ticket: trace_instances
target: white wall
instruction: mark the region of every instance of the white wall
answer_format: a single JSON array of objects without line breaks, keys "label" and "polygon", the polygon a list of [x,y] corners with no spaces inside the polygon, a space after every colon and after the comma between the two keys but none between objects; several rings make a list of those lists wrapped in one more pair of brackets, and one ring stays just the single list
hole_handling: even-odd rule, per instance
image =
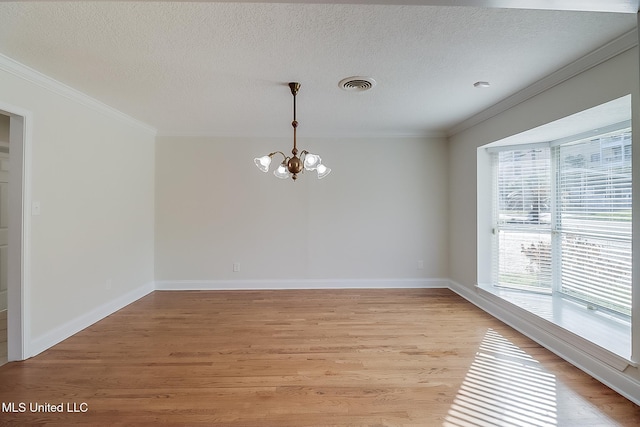
[{"label": "white wall", "polygon": [[32,163],[30,180],[32,199],[41,203],[41,215],[31,217],[30,248],[30,295],[28,317],[31,353],[38,352],[99,317],[96,313],[105,313],[106,307],[145,287],[153,289],[154,202],[154,131],[121,118],[108,110],[64,87],[57,91],[57,85],[45,77],[29,71],[21,78],[15,74],[19,66],[4,58],[0,66],[0,103],[5,106],[12,106],[30,113],[27,125],[31,137]]},{"label": "white wall", "polygon": [[[487,259],[486,254],[477,254],[477,206],[487,201],[477,200],[477,148],[481,146],[596,106],[631,93],[634,112],[633,128],[640,128],[637,111],[639,93],[638,48],[635,47],[604,62],[504,112],[453,136],[450,140],[449,166],[450,254],[450,275],[460,292],[477,301],[473,288],[482,278],[477,277],[477,259]],[[597,365],[586,356],[583,366],[591,366],[591,373],[606,383],[629,391],[637,386],[640,374],[637,368],[629,367],[622,376]],[[640,177],[640,161],[636,161],[639,150],[634,147],[634,194],[638,188],[637,181]],[[634,197],[634,221],[640,210],[640,198]],[[638,324],[639,306],[634,303],[634,326]],[[637,327],[633,329],[635,346],[640,340],[640,332]],[[639,293],[638,281],[634,273],[634,295]],[[640,132],[634,132],[633,138],[636,148]],[[634,270],[638,265],[638,253],[634,252]],[[636,379],[626,383],[625,378]],[[634,396],[640,399],[636,390]],[[577,355],[576,360],[583,356]]]},{"label": "white wall", "polygon": [[[447,148],[445,139],[394,138],[389,139],[300,139],[299,147],[320,154],[333,172],[321,181],[312,173],[305,173],[295,182],[259,172],[252,159],[277,149],[290,152],[291,138],[271,139],[247,139],[159,137],[156,150],[156,280],[160,282],[185,280],[204,281],[262,280],[409,279],[448,277],[447,243]],[[240,262],[241,272],[233,273],[233,262]],[[417,260],[424,260],[424,270],[417,269]]]}]

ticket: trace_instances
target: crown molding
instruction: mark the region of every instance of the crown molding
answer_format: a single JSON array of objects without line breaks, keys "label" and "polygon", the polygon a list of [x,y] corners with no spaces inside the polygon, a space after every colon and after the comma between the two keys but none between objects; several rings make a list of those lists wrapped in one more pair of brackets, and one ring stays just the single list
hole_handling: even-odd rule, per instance
[{"label": "crown molding", "polygon": [[[387,138],[430,139],[447,138],[448,134],[443,131],[429,131],[431,132],[411,133],[391,133],[387,134],[373,133],[367,133],[351,134],[347,135],[335,133],[330,133],[307,135],[299,140],[334,139],[348,140],[353,139],[383,139]],[[287,139],[291,137],[290,133],[286,135],[266,134],[241,134],[208,132],[168,132],[158,131],[157,136],[171,138],[213,138],[220,139],[224,138],[231,139],[235,138],[252,139]]]},{"label": "crown molding", "polygon": [[[463,7],[517,9],[554,10],[579,11],[625,13],[637,13],[640,9],[640,0],[634,0],[516,0],[395,0],[231,0],[232,2],[245,3],[275,3],[324,4],[399,5],[437,6],[454,7]],[[159,1],[164,2],[170,2],[176,0],[137,0],[141,2]],[[206,2],[211,0],[194,0],[198,2]],[[178,0],[182,2],[191,0]],[[36,1],[34,0],[21,0],[25,1]],[[58,1],[56,0],[43,0],[47,1]],[[72,0],[78,2],[84,0]]]},{"label": "crown molding", "polygon": [[522,90],[506,98],[477,114],[457,124],[450,129],[446,136],[451,137],[476,125],[502,113],[532,98],[545,91],[570,79],[638,45],[638,29],[635,28],[577,60],[563,67]]},{"label": "crown molding", "polygon": [[154,136],[157,134],[157,129],[99,101],[79,91],[56,80],[2,54],[0,54],[0,70],[11,74],[45,89],[120,121],[134,127],[142,130]]}]

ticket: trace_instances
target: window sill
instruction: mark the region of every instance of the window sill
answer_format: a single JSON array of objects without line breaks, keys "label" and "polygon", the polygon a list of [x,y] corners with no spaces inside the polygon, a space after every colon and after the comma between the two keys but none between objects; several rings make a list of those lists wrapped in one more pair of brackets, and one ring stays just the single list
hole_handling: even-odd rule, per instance
[{"label": "window sill", "polygon": [[546,295],[496,288],[490,285],[477,285],[479,294],[510,309],[535,325],[621,371],[631,364],[631,328],[629,323],[605,312],[591,310],[575,302],[558,296]]}]

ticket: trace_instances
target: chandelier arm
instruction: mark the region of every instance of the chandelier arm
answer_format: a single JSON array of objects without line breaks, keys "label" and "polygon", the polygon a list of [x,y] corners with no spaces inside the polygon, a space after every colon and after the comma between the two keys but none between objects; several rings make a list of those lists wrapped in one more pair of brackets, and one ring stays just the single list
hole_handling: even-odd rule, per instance
[{"label": "chandelier arm", "polygon": [[268,155],[269,157],[273,157],[274,155],[279,153],[280,154],[282,155],[286,162],[287,157],[283,152],[279,151],[274,151],[276,152],[273,152]]}]

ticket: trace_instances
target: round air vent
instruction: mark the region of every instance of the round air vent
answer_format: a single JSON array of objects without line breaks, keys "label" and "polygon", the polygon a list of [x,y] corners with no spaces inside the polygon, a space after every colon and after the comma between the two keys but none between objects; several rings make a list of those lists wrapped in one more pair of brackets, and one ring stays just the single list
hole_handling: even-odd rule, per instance
[{"label": "round air vent", "polygon": [[359,92],[368,90],[372,88],[376,85],[376,81],[372,78],[368,77],[356,76],[354,77],[349,77],[344,79],[339,82],[339,87],[344,90],[351,91],[357,91]]}]

